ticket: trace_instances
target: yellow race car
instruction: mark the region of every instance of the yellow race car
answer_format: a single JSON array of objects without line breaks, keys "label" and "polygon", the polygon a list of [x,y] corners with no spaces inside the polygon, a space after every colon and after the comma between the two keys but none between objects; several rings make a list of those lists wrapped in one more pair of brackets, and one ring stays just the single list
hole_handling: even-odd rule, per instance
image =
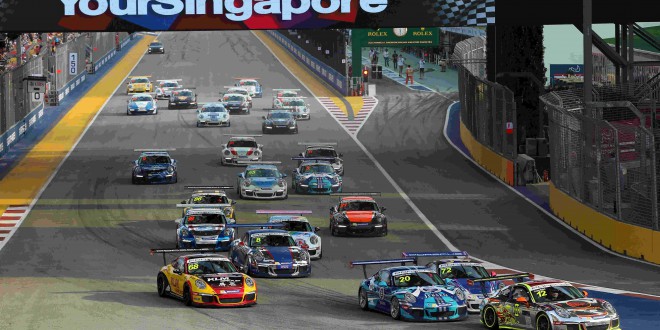
[{"label": "yellow race car", "polygon": [[[257,286],[255,281],[250,277],[238,271],[227,257],[215,254],[194,254],[179,257],[162,267],[157,276],[157,286],[159,297],[172,296],[181,300],[188,306],[208,306],[225,307],[250,306],[257,303]],[[161,250],[153,249],[150,253],[162,253],[165,261],[165,253],[208,252],[203,249]]]},{"label": "yellow race car", "polygon": [[129,77],[127,84],[127,94],[136,93],[150,93],[154,91],[153,85],[149,78],[152,76],[136,76],[134,77]]}]

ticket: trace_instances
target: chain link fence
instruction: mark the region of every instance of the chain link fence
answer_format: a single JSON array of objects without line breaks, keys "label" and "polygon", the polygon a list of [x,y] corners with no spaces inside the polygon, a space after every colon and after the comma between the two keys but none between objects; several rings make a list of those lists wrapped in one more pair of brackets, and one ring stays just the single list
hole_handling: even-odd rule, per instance
[{"label": "chain link fence", "polygon": [[0,80],[0,135],[19,122],[29,113],[41,104],[41,102],[32,102],[28,96],[24,84],[23,79],[31,75],[43,75],[43,54],[33,58],[23,65],[1,75]]},{"label": "chain link fence", "polygon": [[645,82],[624,85],[598,84],[594,86],[594,101],[586,104],[582,101],[583,89],[577,89],[552,92],[541,97],[549,118],[549,125],[552,180],[556,187],[577,200],[619,221],[658,231],[658,186],[657,181],[659,156],[655,141],[660,134],[656,109],[659,93]]},{"label": "chain link fence", "polygon": [[516,135],[512,132],[516,125],[516,107],[513,93],[505,86],[486,80],[486,37],[474,37],[458,43],[453,54],[452,63],[457,64],[459,80],[459,94],[461,105],[461,119],[463,123],[478,141],[500,155],[512,161],[516,161],[517,153],[517,146]]}]

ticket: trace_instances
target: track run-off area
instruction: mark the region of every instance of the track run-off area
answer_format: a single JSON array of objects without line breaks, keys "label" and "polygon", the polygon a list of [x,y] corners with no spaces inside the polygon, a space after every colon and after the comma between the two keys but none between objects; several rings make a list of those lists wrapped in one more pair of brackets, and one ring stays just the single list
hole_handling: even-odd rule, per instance
[{"label": "track run-off area", "polygon": [[[501,273],[509,268],[584,284],[592,297],[608,299],[620,313],[623,329],[653,329],[660,318],[660,268],[612,256],[586,243],[472,165],[445,140],[443,133],[447,110],[457,95],[414,92],[384,80],[378,88],[377,105],[352,98],[342,99],[301,66],[263,32],[167,32],[157,37],[166,47],[165,55],[144,55],[147,45],[155,36],[144,36],[65,116],[0,181],[0,228],[0,285],[0,323],[16,329],[218,328],[252,329],[291,328],[392,329],[442,326],[447,329],[481,329],[477,314],[467,320],[444,324],[418,324],[394,321],[387,315],[359,310],[357,292],[363,271],[348,266],[351,260],[398,258],[403,251],[446,251],[455,247],[488,262],[489,267]],[[238,223],[264,222],[267,218],[254,214],[257,209],[311,210],[310,223],[321,228],[323,259],[313,262],[313,276],[300,279],[256,279],[260,291],[256,307],[223,309],[190,308],[175,299],[157,297],[156,276],[163,262],[159,255],[150,256],[150,248],[175,248],[175,221],[182,212],[175,206],[190,195],[189,185],[234,185],[242,168],[220,166],[220,145],[228,138],[225,134],[261,134],[261,117],[272,104],[272,88],[299,88],[312,107],[312,120],[299,122],[299,135],[266,135],[257,139],[264,147],[264,161],[281,161],[280,170],[290,175],[297,163],[290,158],[304,151],[298,142],[335,142],[345,162],[344,192],[381,192],[378,202],[387,208],[389,235],[385,237],[332,237],[328,229],[328,210],[338,198],[290,194],[288,200],[268,201],[239,200],[234,191],[227,191],[236,204]],[[155,79],[183,79],[184,86],[195,86],[200,104],[217,101],[221,90],[237,76],[261,78],[265,97],[255,99],[251,115],[232,115],[231,127],[196,128],[196,110],[167,110],[166,101],[160,101],[156,116],[126,116],[126,76],[148,75]],[[138,156],[134,149],[168,149],[178,164],[179,183],[170,185],[131,185],[131,163]],[[341,113],[362,118],[358,131],[342,123]],[[369,276],[378,270],[378,266],[368,268]],[[362,107],[374,113],[359,115]]]}]

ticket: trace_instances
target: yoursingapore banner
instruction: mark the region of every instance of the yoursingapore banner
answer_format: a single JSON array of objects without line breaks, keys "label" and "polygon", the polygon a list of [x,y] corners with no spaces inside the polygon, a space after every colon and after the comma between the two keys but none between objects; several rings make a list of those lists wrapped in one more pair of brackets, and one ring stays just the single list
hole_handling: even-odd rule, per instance
[{"label": "yoursingapore banner", "polygon": [[213,30],[282,29],[353,28],[395,28],[429,26],[484,26],[495,23],[495,0],[0,0],[0,31],[7,32],[124,31]]}]

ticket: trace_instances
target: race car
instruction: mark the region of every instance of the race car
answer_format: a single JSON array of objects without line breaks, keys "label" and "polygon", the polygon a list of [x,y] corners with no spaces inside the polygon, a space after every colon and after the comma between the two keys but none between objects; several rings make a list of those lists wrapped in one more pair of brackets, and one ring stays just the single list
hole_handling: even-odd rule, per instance
[{"label": "race car", "polygon": [[303,120],[311,120],[311,111],[309,104],[306,104],[304,98],[300,97],[295,97],[293,98],[279,98],[274,101],[275,105],[274,108],[280,110],[286,110],[292,112],[296,119]]},{"label": "race car", "polygon": [[275,214],[270,216],[269,215],[268,223],[280,223],[285,226],[281,229],[288,231],[294,239],[295,242],[309,253],[311,259],[322,259],[322,246],[321,237],[317,234],[321,229],[318,227],[312,227],[306,217],[302,216],[304,214],[312,214],[312,211],[306,210],[302,210],[298,211],[294,210],[257,210],[255,214]]},{"label": "race car", "polygon": [[251,106],[246,96],[239,94],[225,94],[221,99],[222,104],[231,112],[241,112],[245,114],[249,114]]},{"label": "race car", "polygon": [[168,101],[168,109],[183,108],[197,108],[197,95],[191,90],[194,88],[186,88],[184,89],[172,90],[171,95]]},{"label": "race car", "polygon": [[[336,173],[330,162],[335,158],[306,158],[299,167],[293,170],[292,181],[292,189],[299,194],[325,194],[338,193],[342,192],[343,186],[343,180],[341,176]],[[293,157],[293,160],[301,159]]]},{"label": "race car", "polygon": [[194,206],[187,210],[182,218],[175,220],[177,225],[176,236],[176,244],[177,248],[204,248],[211,249],[215,251],[227,251],[231,243],[235,238],[235,228],[228,226],[236,221],[226,218],[225,214],[224,205],[217,208],[198,207]]},{"label": "race car", "polygon": [[201,109],[197,110],[197,127],[208,126],[214,125],[217,126],[223,126],[230,127],[231,125],[230,114],[222,103],[208,103],[203,105]]},{"label": "race car", "polygon": [[[488,272],[481,262],[471,260],[466,252],[402,252],[403,258],[414,258],[416,261],[418,258],[445,257],[444,259],[435,260],[427,264],[426,267],[435,270],[441,278],[445,279],[454,280],[459,285],[468,291],[467,300],[468,312],[473,313],[478,313],[480,305],[483,299],[490,296],[506,285],[501,281],[508,280],[525,281],[534,278],[533,274],[525,273],[497,276],[495,272]],[[482,281],[475,283],[477,279]]]},{"label": "race car", "polygon": [[[589,329],[620,330],[620,318],[614,307],[607,300],[587,298],[587,292],[579,290],[569,283],[560,281],[532,281],[508,286],[501,289],[492,297],[486,298],[480,306],[480,321],[487,329],[496,329],[500,328],[515,329],[553,330],[560,329]],[[479,282],[485,280],[473,280]]]},{"label": "race car", "polygon": [[247,88],[249,92],[251,97],[256,98],[263,98],[263,91],[262,86],[259,82],[259,78],[234,77],[233,79],[238,81],[235,84],[236,87],[243,87]]},{"label": "race car", "polygon": [[[251,277],[239,272],[227,257],[215,254],[198,254],[182,255],[163,267],[157,275],[157,292],[160,297],[172,296],[183,301],[186,306],[213,306],[220,307],[249,306],[257,303],[257,284]],[[191,249],[184,250],[164,249],[152,249],[150,254],[162,253],[165,260],[165,253],[173,253],[206,252],[205,250]]]},{"label": "race car", "polygon": [[261,162],[263,155],[263,145],[257,143],[255,137],[260,137],[260,135],[250,135],[238,136],[224,135],[226,136],[230,136],[229,141],[225,144],[221,145],[221,163],[223,166],[230,165],[243,165],[238,162]]},{"label": "race car", "polygon": [[158,86],[156,89],[156,99],[161,99],[166,100],[170,98],[172,90],[182,89],[184,86],[179,83],[183,79],[170,79],[168,80],[157,80]]},{"label": "race car", "polygon": [[[225,86],[223,87],[227,90],[224,92],[220,92],[221,96],[223,96],[226,94],[239,94],[245,96],[247,99],[249,106],[250,110],[253,106],[253,100],[248,89],[244,87],[229,86]],[[221,102],[224,101],[222,97],[217,101]]]},{"label": "race car", "polygon": [[157,41],[153,41],[155,42],[151,42],[148,47],[148,54],[154,54],[156,53],[165,54],[164,46],[161,42]]},{"label": "race car", "polygon": [[[308,252],[297,245],[293,238],[287,231],[275,229],[258,229],[247,231],[240,239],[233,242],[230,248],[229,257],[236,267],[244,273],[252,276],[261,277],[307,277],[311,275],[312,267],[310,256]],[[268,226],[276,225],[273,223]]]},{"label": "race car", "polygon": [[301,89],[273,89],[274,94],[273,97],[273,101],[272,106],[274,109],[276,104],[275,101],[277,100],[281,100],[282,98],[297,97],[300,90]]},{"label": "race car", "polygon": [[252,164],[248,165],[244,172],[238,174],[237,193],[241,199],[249,198],[258,199],[288,199],[288,193],[286,179],[287,175],[280,172],[274,164],[279,162],[269,162],[271,163]]},{"label": "race car", "polygon": [[[403,319],[413,321],[454,321],[466,319],[468,315],[465,300],[466,294],[462,288],[453,285],[442,280],[433,270],[420,266],[405,266],[405,263],[413,262],[413,259],[392,259],[388,260],[378,260],[356,261],[351,262],[351,266],[362,265],[365,279],[361,282],[358,292],[358,299],[361,310],[373,310],[388,314],[395,320]],[[372,276],[367,278],[366,265],[401,264],[398,266],[383,268]]]},{"label": "race car", "polygon": [[149,94],[143,93],[132,95],[128,101],[127,99],[127,115],[142,114],[149,114],[156,115],[158,110],[157,101]]},{"label": "race car", "polygon": [[185,216],[185,212],[195,206],[203,206],[213,208],[220,208],[224,209],[226,217],[231,219],[236,220],[235,209],[236,202],[228,198],[224,189],[234,189],[234,186],[187,186],[186,189],[191,189],[195,190],[187,200],[183,200],[178,207],[184,207],[182,217]]},{"label": "race car", "polygon": [[378,193],[333,193],[334,196],[346,196],[340,198],[338,205],[334,206],[330,208],[330,221],[329,228],[333,236],[346,235],[369,235],[386,236],[388,232],[387,225],[387,217],[382,213],[387,209],[384,207],[379,207],[375,200],[371,197],[366,195],[381,195]]},{"label": "race car", "polygon": [[[147,183],[175,183],[178,181],[177,162],[169,155],[168,150],[160,149],[136,149],[135,152],[141,152],[141,153],[138,159],[132,162],[132,184]],[[176,149],[169,149],[170,152]]]},{"label": "race car", "polygon": [[298,145],[306,146],[306,150],[302,153],[299,154],[299,157],[304,159],[298,160],[298,165],[299,167],[306,158],[330,158],[333,160],[330,160],[335,172],[342,176],[344,175],[343,154],[337,154],[335,147],[338,143],[308,142],[299,142]]},{"label": "race car", "polygon": [[267,116],[263,116],[262,131],[263,134],[268,134],[276,132],[285,132],[289,133],[298,134],[298,125],[294,115],[291,112],[282,110],[270,110]]},{"label": "race car", "polygon": [[153,91],[153,86],[149,78],[152,76],[136,76],[134,77],[129,77],[129,80],[127,82],[127,94],[136,93],[149,93]]}]

